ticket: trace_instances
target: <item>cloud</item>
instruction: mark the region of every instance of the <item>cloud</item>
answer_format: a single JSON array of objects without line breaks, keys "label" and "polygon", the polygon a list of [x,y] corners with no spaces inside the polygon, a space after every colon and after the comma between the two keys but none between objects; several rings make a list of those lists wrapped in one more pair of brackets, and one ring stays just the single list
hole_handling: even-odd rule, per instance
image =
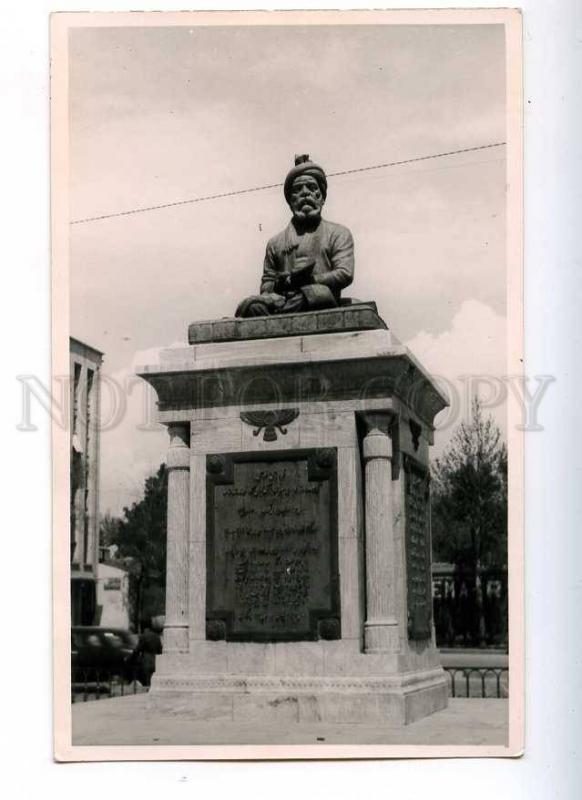
[{"label": "cloud", "polygon": [[506,388],[501,379],[507,374],[506,357],[507,326],[506,319],[484,303],[472,299],[462,302],[452,320],[450,328],[435,335],[423,330],[405,343],[443,390],[450,400],[450,407],[437,416],[433,457],[437,456],[442,452],[458,424],[470,416],[471,399],[476,394],[481,400],[487,413],[491,414],[505,435],[507,424]]}]

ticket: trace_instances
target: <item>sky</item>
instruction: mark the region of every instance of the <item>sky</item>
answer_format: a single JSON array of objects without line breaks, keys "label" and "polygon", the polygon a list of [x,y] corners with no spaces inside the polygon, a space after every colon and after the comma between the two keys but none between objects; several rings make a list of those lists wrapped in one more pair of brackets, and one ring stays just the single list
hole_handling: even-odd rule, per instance
[{"label": "sky", "polygon": [[[502,26],[376,26],[79,28],[70,33],[70,211],[73,220],[281,182],[298,153],[308,153],[330,173],[505,141],[504,35]],[[503,375],[506,371],[505,151],[499,148],[330,178],[324,217],[350,227],[356,243],[356,278],[344,295],[377,302],[381,316],[431,373],[448,381],[463,398],[467,375]],[[156,359],[157,348],[185,342],[189,322],[232,315],[241,297],[257,292],[266,240],[285,226],[290,216],[280,187],[248,194],[70,226],[71,334],[105,352],[104,373],[124,386],[137,366]],[[135,381],[117,422],[102,432],[101,508],[115,513],[140,498],[144,479],[164,459],[168,441],[163,430],[143,431],[143,387]],[[436,435],[435,452],[441,452],[460,416],[451,414]],[[103,415],[110,419],[111,391],[103,387]],[[503,406],[492,410],[501,427],[505,423]],[[467,411],[459,398],[459,415]]]}]

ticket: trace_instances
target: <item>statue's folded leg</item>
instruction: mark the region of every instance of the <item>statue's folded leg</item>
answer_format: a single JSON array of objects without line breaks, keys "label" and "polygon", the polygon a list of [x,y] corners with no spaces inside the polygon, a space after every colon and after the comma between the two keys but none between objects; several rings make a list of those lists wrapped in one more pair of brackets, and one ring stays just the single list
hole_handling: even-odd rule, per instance
[{"label": "statue's folded leg", "polygon": [[324,309],[337,307],[338,304],[336,299],[329,287],[322,284],[310,284],[300,288],[306,300],[308,310]]},{"label": "statue's folded leg", "polygon": [[280,309],[285,303],[285,298],[275,293],[264,293],[266,294],[252,296],[244,299],[238,306],[235,313],[235,317],[243,317],[247,318],[254,317],[269,316],[278,313]]},{"label": "statue's folded leg", "polygon": [[247,301],[243,301],[237,310],[236,315],[238,317],[243,317],[248,318],[266,316],[271,314],[266,304],[256,299],[249,298]]},{"label": "statue's folded leg", "polygon": [[293,294],[286,298],[276,293],[267,293],[248,297],[243,300],[236,309],[235,316],[246,318],[269,316],[284,313],[295,313],[307,310],[313,310],[337,307],[338,303],[330,288],[321,284],[309,284],[302,287]]}]

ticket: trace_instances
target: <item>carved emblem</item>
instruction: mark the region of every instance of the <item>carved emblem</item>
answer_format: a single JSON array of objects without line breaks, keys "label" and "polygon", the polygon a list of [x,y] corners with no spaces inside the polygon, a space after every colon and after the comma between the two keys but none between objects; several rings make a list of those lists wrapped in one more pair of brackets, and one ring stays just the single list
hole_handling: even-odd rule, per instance
[{"label": "carved emblem", "polygon": [[287,426],[299,416],[299,409],[280,409],[282,410],[251,411],[239,413],[242,421],[256,428],[253,432],[253,436],[258,436],[264,428],[263,441],[274,442],[277,438],[276,428],[283,435],[287,435]]}]

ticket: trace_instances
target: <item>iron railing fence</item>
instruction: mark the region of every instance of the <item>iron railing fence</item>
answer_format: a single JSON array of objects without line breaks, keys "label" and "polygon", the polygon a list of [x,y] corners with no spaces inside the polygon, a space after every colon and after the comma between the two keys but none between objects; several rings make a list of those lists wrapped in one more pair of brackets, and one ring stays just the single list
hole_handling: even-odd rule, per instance
[{"label": "iron railing fence", "polygon": [[450,697],[479,698],[507,698],[509,694],[509,671],[507,667],[457,667],[445,666],[444,668],[450,679]]},{"label": "iron railing fence", "polygon": [[[149,687],[143,685],[135,674],[122,676],[110,670],[101,668],[77,668],[72,672],[71,699],[73,703],[84,702],[147,692]],[[454,698],[507,698],[509,691],[509,673],[507,667],[456,667],[446,666],[444,668],[450,680],[450,696]]]},{"label": "iron railing fence", "polygon": [[120,697],[130,694],[136,694],[148,691],[148,687],[144,686],[139,679],[137,672],[131,672],[121,675],[116,671],[106,668],[84,667],[73,668],[71,679],[71,699],[72,703],[103,699],[113,697]]}]

